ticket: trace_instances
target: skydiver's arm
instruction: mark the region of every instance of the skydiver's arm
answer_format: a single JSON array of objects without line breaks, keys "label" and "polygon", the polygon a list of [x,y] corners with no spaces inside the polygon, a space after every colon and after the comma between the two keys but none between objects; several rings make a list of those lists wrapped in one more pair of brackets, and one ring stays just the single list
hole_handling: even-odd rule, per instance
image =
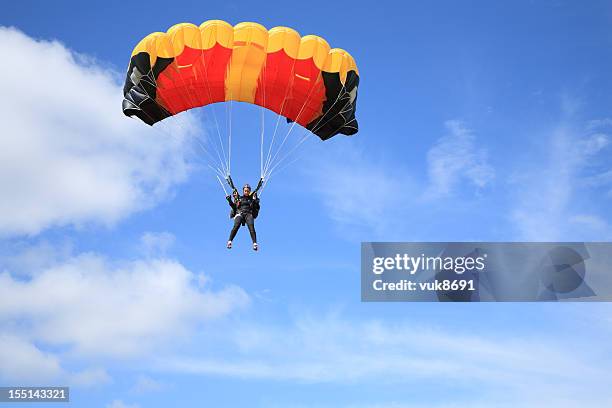
[{"label": "skydiver's arm", "polygon": [[260,189],[263,185],[264,181],[263,176],[259,181],[256,188],[253,193],[254,194],[256,194]]},{"label": "skydiver's arm", "polygon": [[236,208],[236,205],[232,199],[230,195],[229,195],[227,196],[226,197],[226,198],[231,208],[234,209]]},{"label": "skydiver's arm", "polygon": [[237,190],[230,175],[228,175],[226,179],[227,182],[234,192],[238,191]]}]

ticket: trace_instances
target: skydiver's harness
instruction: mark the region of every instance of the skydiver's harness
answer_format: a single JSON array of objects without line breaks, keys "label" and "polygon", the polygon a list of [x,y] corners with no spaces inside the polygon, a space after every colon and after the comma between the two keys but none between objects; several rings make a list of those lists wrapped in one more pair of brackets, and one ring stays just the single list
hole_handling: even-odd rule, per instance
[{"label": "skydiver's harness", "polygon": [[[230,204],[231,208],[230,214],[230,218],[234,218],[238,215],[244,215],[240,212],[241,200],[248,200],[244,196],[240,196],[230,176],[228,176],[226,180],[233,191],[232,194],[235,198],[235,202],[232,202],[232,197],[227,195],[227,199]],[[257,193],[263,184],[263,178],[260,179],[256,188],[250,195],[252,197],[247,201],[250,201],[250,212],[255,220],[258,215],[260,209],[259,200],[257,197]],[[244,226],[247,218],[243,216],[241,224]]]}]

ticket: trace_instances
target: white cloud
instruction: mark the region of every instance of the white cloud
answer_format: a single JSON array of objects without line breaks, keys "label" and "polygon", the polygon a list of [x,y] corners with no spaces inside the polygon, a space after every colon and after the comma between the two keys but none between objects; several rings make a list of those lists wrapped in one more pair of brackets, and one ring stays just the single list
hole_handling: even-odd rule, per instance
[{"label": "white cloud", "polygon": [[462,180],[466,180],[478,188],[482,188],[488,185],[494,179],[495,173],[493,168],[488,164],[487,151],[483,148],[479,148],[476,143],[476,139],[472,132],[460,121],[450,120],[445,123],[449,133],[437,141],[436,145],[429,150],[427,158],[428,162],[429,186],[425,194],[425,198],[435,198],[450,195]]},{"label": "white cloud", "polygon": [[[15,277],[7,272],[0,273],[0,327],[37,344],[64,348],[68,354],[75,357],[99,356],[119,358],[137,358],[184,340],[203,322],[224,316],[248,303],[250,297],[241,289],[232,285],[219,290],[198,286],[198,276],[184,268],[180,263],[169,259],[149,259],[115,264],[96,254],[81,254],[44,270],[26,280]],[[3,348],[6,352],[5,359],[19,366],[21,359],[10,348]],[[28,352],[49,367],[51,373],[55,359],[45,359],[33,350]],[[39,364],[34,363],[27,367],[34,368]],[[89,375],[95,377],[95,371]]]},{"label": "white cloud", "polygon": [[[425,322],[408,321],[348,320],[336,314],[301,318],[287,325],[262,324],[255,322],[223,325],[216,330],[196,335],[192,346],[158,353],[146,359],[153,372],[216,376],[250,380],[285,381],[304,383],[354,385],[375,382],[391,388],[398,386],[417,387],[434,382],[438,387],[455,389],[460,395],[450,406],[433,398],[426,403],[413,405],[398,401],[388,394],[381,394],[380,405],[346,403],[341,406],[369,408],[404,407],[418,406],[435,408],[500,406],[534,407],[546,401],[558,401],[564,408],[583,402],[590,406],[605,406],[610,400],[606,386],[606,374],[611,366],[607,358],[607,336],[592,332],[587,336],[578,335],[559,338],[559,333],[536,332],[531,335],[510,334],[511,330],[488,334],[470,333],[470,329],[433,328]],[[130,391],[140,393],[157,391],[164,388],[164,384],[142,375]],[[476,402],[470,397],[477,391],[481,397]]]},{"label": "white cloud", "polygon": [[[568,119],[540,137],[546,142],[542,149],[530,152],[528,157],[517,161],[520,166],[514,178],[513,208],[510,213],[519,230],[521,239],[538,241],[579,240],[605,240],[612,237],[612,230],[609,224],[602,216],[595,213],[596,208],[592,208],[587,204],[601,202],[601,189],[610,188],[612,181],[609,161],[605,155],[609,145],[609,136],[599,131],[585,135],[580,127]],[[586,130],[590,131],[608,125],[608,120],[590,121]]]},{"label": "white cloud", "polygon": [[4,383],[39,384],[43,382],[49,384],[63,384],[67,383],[77,386],[89,386],[108,383],[111,379],[104,369],[92,368],[81,371],[71,372],[62,367],[60,356],[42,350],[30,339],[12,334],[4,334],[0,332],[0,381]]},{"label": "white cloud", "polygon": [[[88,386],[107,383],[112,380],[104,367],[81,367],[88,362],[137,361],[189,341],[191,335],[199,330],[202,324],[225,316],[247,305],[251,299],[241,288],[231,285],[214,290],[204,275],[191,272],[175,260],[151,255],[141,260],[125,261],[112,261],[96,253],[74,254],[70,246],[61,245],[57,247],[43,241],[36,245],[29,246],[25,243],[14,243],[1,258],[0,279],[0,382],[64,382],[78,386]],[[138,387],[152,389],[156,384],[142,380]],[[155,238],[161,237],[169,238],[165,234],[150,234]]]},{"label": "white cloud", "polygon": [[41,271],[66,259],[72,255],[73,247],[69,241],[60,242],[52,244],[44,239],[34,244],[25,240],[13,241],[5,240],[0,248],[0,272],[5,271],[10,271],[15,275],[34,275]]},{"label": "white cloud", "polygon": [[[431,394],[419,402],[403,402],[397,401],[398,397],[393,396],[389,397],[384,395],[377,398],[381,400],[390,400],[375,403],[359,402],[351,402],[340,405],[327,403],[318,404],[306,403],[274,403],[267,406],[269,408],[336,408],[340,407],[345,408],[488,408],[492,407],[499,408],[540,408],[544,406],[559,408],[575,408],[580,406],[597,407],[611,406],[612,399],[605,397],[589,395],[571,396],[561,395],[556,389],[546,389],[547,394],[541,389],[530,391],[526,390],[521,396],[515,396],[506,394],[499,396],[484,395],[483,389],[476,390],[467,397],[460,395],[455,395],[451,398],[445,393],[440,393],[436,395]],[[440,402],[440,400],[446,396],[446,401]]]},{"label": "white cloud", "polygon": [[587,156],[597,154],[609,145],[610,141],[609,136],[603,133],[597,133],[589,136],[579,141],[578,149],[583,152],[581,153]]},{"label": "white cloud", "polygon": [[160,360],[157,368],[174,372],[232,377],[247,379],[344,384],[354,384],[384,381],[384,385],[415,384],[430,384],[432,380],[441,387],[450,386],[462,392],[471,389],[484,394],[494,389],[496,395],[505,395],[509,401],[549,398],[552,391],[561,400],[581,401],[583,397],[578,391],[587,391],[594,401],[603,402],[608,397],[601,392],[610,363],[600,359],[607,354],[604,339],[599,348],[593,347],[582,349],[578,346],[583,339],[561,341],[554,335],[517,336],[504,333],[486,335],[457,330],[434,329],[414,322],[388,322],[372,320],[353,322],[334,316],[300,319],[293,325],[283,327],[251,324],[240,325],[226,332],[222,339],[217,339],[223,346],[223,355],[202,346],[199,357],[195,354]]},{"label": "white cloud", "polygon": [[608,170],[585,178],[585,182],[590,186],[597,187],[604,187],[608,186],[612,187],[612,170]]},{"label": "white cloud", "polygon": [[137,379],[133,387],[132,388],[132,392],[140,394],[145,393],[157,392],[164,390],[167,386],[163,383],[150,377],[144,375],[140,375]]},{"label": "white cloud", "polygon": [[44,381],[56,379],[64,374],[58,356],[43,352],[29,342],[15,335],[3,334],[0,331],[0,378],[6,382],[7,380],[28,382],[37,380]]},{"label": "white cloud", "polygon": [[568,221],[571,223],[596,231],[608,231],[609,227],[605,219],[595,215],[585,214],[578,214],[570,217]]},{"label": "white cloud", "polygon": [[74,373],[69,376],[68,383],[72,385],[81,386],[93,386],[108,383],[112,381],[110,376],[104,369],[98,368],[92,368],[81,371]]},{"label": "white cloud", "polygon": [[171,248],[174,243],[176,239],[174,235],[168,232],[147,232],[141,236],[141,244],[143,248],[145,254],[149,256],[159,257],[161,255],[165,255],[167,251]]},{"label": "white cloud", "polygon": [[[382,233],[387,232],[390,224],[397,222],[397,216],[402,208],[406,210],[405,206],[413,201],[416,194],[414,182],[409,174],[399,168],[391,169],[389,165],[384,165],[384,160],[377,160],[355,147],[344,145],[340,151],[327,151],[311,160],[317,163],[304,166],[313,188],[321,197],[330,217],[339,225],[345,228],[359,230],[363,228]],[[403,207],[397,205],[401,202]]]},{"label": "white cloud", "polygon": [[173,186],[185,179],[189,171],[187,134],[195,129],[195,121],[186,117],[180,131],[176,130],[173,137],[150,128],[146,125],[125,117],[121,111],[122,92],[115,73],[99,66],[89,58],[76,54],[57,41],[35,40],[13,28],[0,27],[0,52],[6,62],[0,66],[0,107],[3,128],[0,138],[0,235],[35,234],[51,226],[76,225],[91,222],[109,225],[134,212],[151,206],[168,195]]},{"label": "white cloud", "polygon": [[121,400],[114,400],[105,407],[107,408],[138,408],[141,407],[137,404],[130,404],[126,403]]},{"label": "white cloud", "polygon": [[423,222],[423,215],[431,210],[431,200],[456,193],[461,183],[466,181],[479,189],[486,188],[495,177],[494,169],[488,164],[487,151],[477,146],[475,136],[460,121],[452,120],[445,123],[450,134],[439,139],[427,154],[428,178],[422,182],[408,171],[404,163],[399,163],[370,151],[361,150],[353,144],[342,144],[341,149],[331,146],[311,158],[309,164],[303,167],[312,183],[314,191],[320,195],[329,215],[342,230],[342,237],[352,236],[361,241],[366,233],[390,239],[404,239],[415,230],[415,226]]}]

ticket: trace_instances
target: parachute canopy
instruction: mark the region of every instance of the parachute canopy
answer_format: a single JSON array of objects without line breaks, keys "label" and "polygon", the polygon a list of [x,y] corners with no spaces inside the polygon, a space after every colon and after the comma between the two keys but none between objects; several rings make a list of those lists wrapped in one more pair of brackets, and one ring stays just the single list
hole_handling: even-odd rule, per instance
[{"label": "parachute canopy", "polygon": [[324,140],[338,134],[351,135],[359,131],[355,114],[359,76],[355,61],[348,52],[337,48],[332,49],[323,38],[312,35],[301,37],[295,30],[285,27],[276,27],[269,30],[257,23],[245,22],[233,26],[221,20],[209,20],[198,26],[187,23],[178,24],[170,28],[167,33],[158,32],[145,36],[133,50],[124,87],[123,113],[129,116],[135,116],[150,125],[183,111],[193,108],[224,101],[237,101],[255,104],[273,111],[306,128]]}]

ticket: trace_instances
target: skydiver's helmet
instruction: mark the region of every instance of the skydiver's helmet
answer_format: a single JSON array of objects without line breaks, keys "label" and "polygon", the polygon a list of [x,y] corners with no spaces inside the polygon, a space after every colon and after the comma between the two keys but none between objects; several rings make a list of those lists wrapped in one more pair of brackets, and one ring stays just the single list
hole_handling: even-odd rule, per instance
[{"label": "skydiver's helmet", "polygon": [[[245,195],[249,195],[251,191],[251,187],[248,183],[243,186],[243,193],[245,193]],[[248,188],[248,193],[245,192],[245,190],[247,190]]]}]

